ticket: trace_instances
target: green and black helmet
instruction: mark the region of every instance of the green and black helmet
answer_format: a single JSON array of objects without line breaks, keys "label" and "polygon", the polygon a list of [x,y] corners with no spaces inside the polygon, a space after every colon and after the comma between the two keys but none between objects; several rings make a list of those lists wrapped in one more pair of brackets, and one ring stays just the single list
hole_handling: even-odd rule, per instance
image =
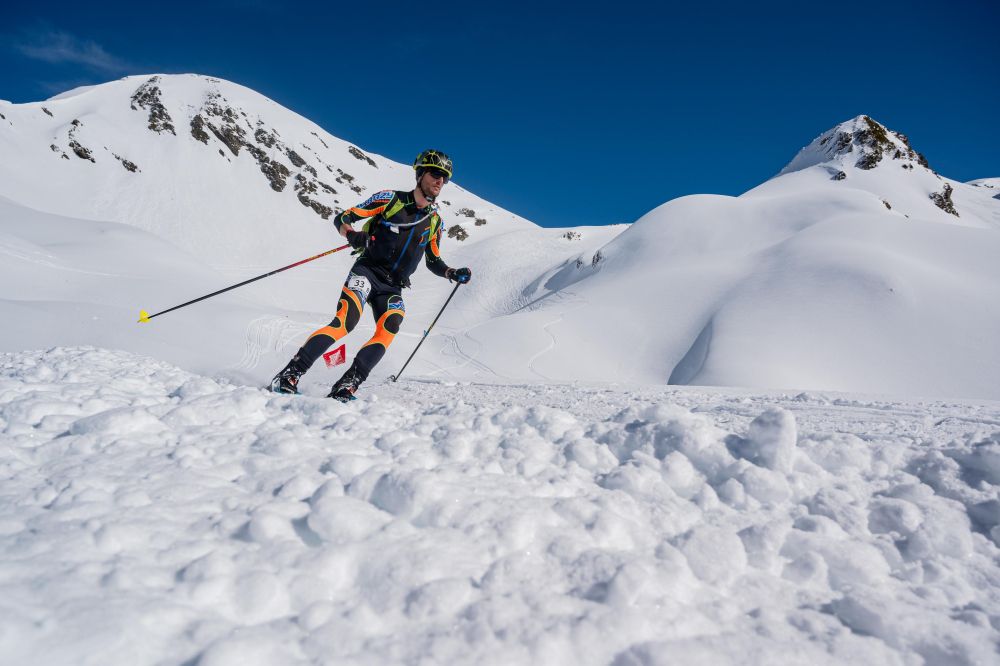
[{"label": "green and black helmet", "polygon": [[419,179],[423,172],[423,169],[430,168],[437,168],[446,172],[449,180],[453,177],[453,167],[451,158],[446,154],[437,150],[429,149],[420,153],[415,160],[413,165]]}]

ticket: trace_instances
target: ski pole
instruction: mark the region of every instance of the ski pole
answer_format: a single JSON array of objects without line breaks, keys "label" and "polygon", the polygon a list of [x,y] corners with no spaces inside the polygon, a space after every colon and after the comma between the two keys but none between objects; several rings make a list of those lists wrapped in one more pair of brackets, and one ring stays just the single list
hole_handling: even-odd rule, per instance
[{"label": "ski pole", "polygon": [[400,370],[397,374],[389,376],[393,383],[395,383],[414,356],[445,309],[452,298],[455,294],[462,283],[456,283],[456,284],[453,290],[439,312],[430,325],[424,332],[422,337],[418,344]]},{"label": "ski pole", "polygon": [[290,269],[350,247],[349,243],[314,256],[239,283],[189,301],[154,314],[150,315],[144,310],[140,310],[140,317],[137,323],[146,323],[153,318],[198,302],[253,282],[273,275],[280,272]]}]

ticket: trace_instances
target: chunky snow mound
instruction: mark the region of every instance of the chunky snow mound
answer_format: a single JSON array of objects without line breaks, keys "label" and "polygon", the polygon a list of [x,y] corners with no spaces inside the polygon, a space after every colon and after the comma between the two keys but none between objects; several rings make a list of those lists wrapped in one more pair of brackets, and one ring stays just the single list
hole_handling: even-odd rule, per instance
[{"label": "chunky snow mound", "polygon": [[0,355],[0,615],[0,661],[6,663],[195,664],[418,663],[560,664],[777,663],[985,664],[996,660],[1000,629],[1000,403],[903,403],[816,394],[789,396],[720,391],[403,382],[349,406],[319,398],[278,396],[192,374],[153,359],[92,348],[58,348],[43,352]]}]

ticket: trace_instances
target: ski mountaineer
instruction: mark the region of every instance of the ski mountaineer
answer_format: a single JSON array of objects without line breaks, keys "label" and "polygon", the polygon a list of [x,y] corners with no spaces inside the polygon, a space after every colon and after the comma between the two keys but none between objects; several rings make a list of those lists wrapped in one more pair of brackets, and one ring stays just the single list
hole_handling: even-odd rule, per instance
[{"label": "ski mountaineer", "polygon": [[[357,258],[344,284],[336,315],[332,322],[314,332],[283,369],[271,380],[270,391],[296,394],[299,379],[331,345],[348,334],[358,324],[366,302],[371,305],[376,324],[375,334],[358,352],[351,366],[333,386],[328,396],[346,402],[353,399],[354,394],[383,357],[399,330],[406,313],[401,289],[410,286],[410,278],[423,256],[428,269],[436,275],[464,284],[471,280],[470,268],[449,268],[440,256],[439,249],[443,229],[435,201],[453,173],[452,161],[446,154],[435,150],[424,150],[414,161],[417,183],[412,191],[381,190],[359,206],[348,209],[335,217],[334,223],[338,231],[355,250]],[[352,225],[364,219],[362,230],[355,230]]]}]

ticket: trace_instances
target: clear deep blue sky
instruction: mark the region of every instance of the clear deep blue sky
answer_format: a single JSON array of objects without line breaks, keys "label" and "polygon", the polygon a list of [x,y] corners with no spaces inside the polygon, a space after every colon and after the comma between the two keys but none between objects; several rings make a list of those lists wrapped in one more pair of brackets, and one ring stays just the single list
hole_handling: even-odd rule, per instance
[{"label": "clear deep blue sky", "polygon": [[666,200],[692,193],[738,194],[775,175],[808,141],[837,123],[864,113],[907,135],[939,173],[958,180],[1000,176],[1000,2],[989,0],[939,2],[730,2],[640,3],[623,0],[584,4],[441,2],[272,3],[261,0],[205,0],[201,2],[22,2],[5,3],[0,24],[0,98],[16,102],[37,101],[69,88],[134,74],[192,72],[224,78],[252,88],[318,123],[337,137],[400,162],[409,162],[422,147],[438,147],[454,156],[457,181],[470,190],[546,227],[630,222]]}]

